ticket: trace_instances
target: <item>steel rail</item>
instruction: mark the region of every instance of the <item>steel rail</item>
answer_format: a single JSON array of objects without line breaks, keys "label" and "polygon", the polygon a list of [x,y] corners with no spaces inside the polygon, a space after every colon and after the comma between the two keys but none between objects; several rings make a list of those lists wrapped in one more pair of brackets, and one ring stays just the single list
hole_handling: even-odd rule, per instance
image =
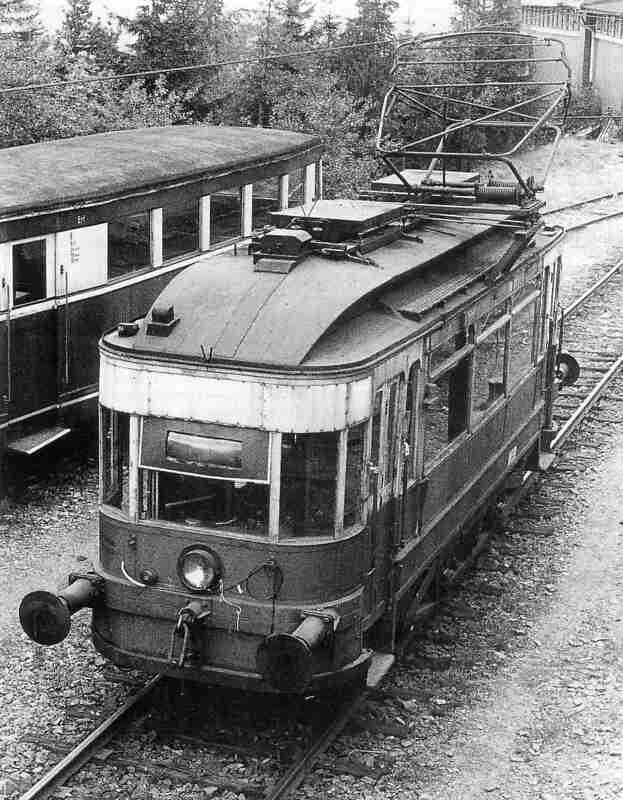
[{"label": "steel rail", "polygon": [[287,797],[298,788],[305,778],[316,760],[332,743],[340,734],[352,716],[360,707],[368,696],[370,689],[364,688],[352,698],[346,701],[330,724],[321,732],[299,760],[294,763],[273,788],[266,793],[264,800],[282,800]]},{"label": "steel rail", "polygon": [[623,191],[617,191],[615,192],[610,192],[606,194],[596,196],[572,203],[544,211],[542,216],[545,216],[560,213],[604,200],[617,198],[623,195]]},{"label": "steel rail", "polygon": [[552,451],[558,449],[566,440],[575,427],[581,422],[592,407],[599,398],[605,388],[614,377],[623,367],[623,355],[621,355],[611,366],[607,372],[591,391],[569,418],[565,422],[551,442],[550,446]]},{"label": "steel rail", "polygon": [[607,213],[593,219],[588,220],[571,225],[565,229],[568,232],[573,232],[588,227],[593,224],[594,224],[618,217],[623,215],[623,209],[619,209],[619,210]]},{"label": "steel rail", "polygon": [[283,800],[299,787],[317,759],[332,743],[340,734],[351,718],[367,699],[372,691],[377,688],[394,664],[394,655],[378,652],[373,655],[371,664],[369,668],[366,685],[354,690],[352,696],[348,697],[340,707],[330,723],[320,732],[302,756],[291,766],[274,787],[266,792],[263,800]]},{"label": "steel rail", "polygon": [[[615,274],[623,267],[623,257],[606,273],[568,306],[564,311],[563,318],[566,320],[572,314],[593,294]],[[623,214],[623,210],[619,213]]]},{"label": "steel rail", "polygon": [[104,737],[112,735],[115,726],[133,709],[151,693],[163,676],[159,674],[152,678],[134,695],[94,730],[35,784],[17,799],[20,800],[40,800],[52,793],[68,778],[90,760],[98,745],[103,744]]}]

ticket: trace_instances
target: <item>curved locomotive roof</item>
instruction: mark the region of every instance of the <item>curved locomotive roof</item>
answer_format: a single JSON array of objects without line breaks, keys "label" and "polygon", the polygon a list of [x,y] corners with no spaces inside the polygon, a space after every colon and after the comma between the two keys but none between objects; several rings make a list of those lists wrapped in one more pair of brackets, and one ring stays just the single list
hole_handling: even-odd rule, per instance
[{"label": "curved locomotive roof", "polygon": [[[423,312],[445,301],[449,296],[461,293],[497,264],[513,240],[504,230],[490,232],[482,242],[483,226],[443,223],[443,230],[428,226],[421,230],[422,242],[402,239],[373,251],[371,264],[313,256],[307,257],[288,274],[254,272],[252,258],[231,253],[198,261],[178,275],[162,292],[153,307],[165,308],[173,306],[176,321],[166,336],[149,335],[145,321],[136,335],[125,339],[112,332],[105,340],[119,347],[139,353],[198,359],[205,357],[220,361],[291,368],[303,365],[322,366],[336,360],[329,354],[336,349],[332,338],[336,323],[349,312],[369,314],[365,304],[373,300],[376,305],[375,315],[384,315],[392,330],[391,337],[411,335],[420,325],[419,321]],[[374,337],[379,346],[383,337],[378,330]]]},{"label": "curved locomotive roof", "polygon": [[199,125],[148,128],[96,134],[15,147],[0,151],[0,216],[29,211],[50,211],[60,206],[105,199],[130,190],[150,189],[192,179],[207,178],[258,166],[309,151],[321,153],[321,140],[315,136],[273,129]]}]

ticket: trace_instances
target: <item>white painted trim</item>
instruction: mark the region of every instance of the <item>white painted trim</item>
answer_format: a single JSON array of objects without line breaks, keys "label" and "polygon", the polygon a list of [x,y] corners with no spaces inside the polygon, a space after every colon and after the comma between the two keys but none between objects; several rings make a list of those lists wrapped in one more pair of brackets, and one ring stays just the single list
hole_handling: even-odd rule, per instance
[{"label": "white painted trim", "polygon": [[199,198],[199,247],[200,251],[206,252],[210,250],[210,219],[211,199],[209,195],[204,195]]},{"label": "white painted trim", "polygon": [[137,522],[139,515],[139,502],[138,498],[139,490],[139,473],[138,469],[140,449],[140,418],[136,415],[130,415],[129,421],[128,473],[128,513],[130,521]]},{"label": "white painted trim", "polygon": [[278,541],[279,537],[280,515],[281,468],[282,433],[276,432],[272,432],[270,436],[270,447],[269,476],[270,480],[269,499],[269,537],[271,541]]},{"label": "white painted trim", "polygon": [[288,208],[289,188],[289,174],[284,174],[279,177],[279,209],[282,210]]},{"label": "white painted trim", "polygon": [[338,445],[337,470],[336,482],[335,505],[335,535],[339,537],[344,533],[344,518],[345,496],[346,476],[347,444],[348,430],[344,429],[339,432]]},{"label": "white painted trim", "polygon": [[240,198],[241,196],[241,214],[242,236],[247,237],[251,235],[252,231],[252,198],[253,184],[247,184],[241,187]]},{"label": "white painted trim", "polygon": [[142,362],[103,350],[100,362],[100,402],[107,407],[125,413],[209,422],[264,430],[301,433],[338,431],[367,419],[370,413],[371,377],[344,382],[329,381],[324,383],[295,381],[268,382],[236,375],[218,376],[201,368],[193,369],[151,362]]},{"label": "white painted trim", "polygon": [[153,267],[160,267],[163,263],[163,208],[153,208],[150,212],[150,262]]},{"label": "white painted trim", "polygon": [[312,204],[315,198],[316,182],[316,163],[312,163],[305,166],[305,180],[304,203],[306,205]]}]

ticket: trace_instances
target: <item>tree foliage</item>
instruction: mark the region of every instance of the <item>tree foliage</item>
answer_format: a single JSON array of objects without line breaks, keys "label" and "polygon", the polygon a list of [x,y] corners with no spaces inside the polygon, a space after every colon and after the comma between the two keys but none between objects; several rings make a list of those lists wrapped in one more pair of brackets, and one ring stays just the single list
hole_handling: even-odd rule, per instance
[{"label": "tree foliage", "polygon": [[[374,128],[388,77],[396,0],[358,0],[353,18],[343,22],[330,12],[323,17],[314,16],[312,0],[268,0],[253,9],[225,13],[222,0],[145,0],[134,15],[100,20],[93,17],[91,0],[67,0],[61,27],[53,39],[32,35],[26,44],[0,40],[0,87],[107,76],[126,71],[150,70],[240,59],[240,63],[193,71],[174,73],[155,79],[74,85],[51,90],[0,95],[0,144],[7,145],[136,126],[198,121],[224,124],[265,125],[320,134],[326,146],[325,183],[327,195],[353,194],[377,169],[373,154]],[[384,40],[388,46],[299,55],[305,50]],[[35,0],[0,0],[0,24],[3,8],[11,7],[14,19]],[[284,52],[293,53],[289,58],[276,55]]]},{"label": "tree foliage", "polygon": [[[70,86],[42,91],[29,91],[0,95],[0,141],[4,147],[50,139],[129,128],[159,125],[169,125],[184,119],[181,98],[167,90],[162,81],[148,90],[143,82],[135,81],[129,84],[122,85],[118,82]],[[24,60],[22,47],[10,42],[4,42],[0,48],[4,86],[22,85],[37,82],[51,82],[58,80],[60,68],[56,51],[42,42],[30,49],[30,58]],[[67,69],[63,64],[64,77],[71,81],[101,76],[102,72],[85,57],[77,57]]]},{"label": "tree foliage", "polygon": [[110,68],[122,63],[118,49],[119,32],[110,19],[107,25],[93,18],[91,0],[67,0],[62,26],[57,35],[56,43],[61,56],[70,61],[76,58],[87,57],[92,59],[100,66]]}]

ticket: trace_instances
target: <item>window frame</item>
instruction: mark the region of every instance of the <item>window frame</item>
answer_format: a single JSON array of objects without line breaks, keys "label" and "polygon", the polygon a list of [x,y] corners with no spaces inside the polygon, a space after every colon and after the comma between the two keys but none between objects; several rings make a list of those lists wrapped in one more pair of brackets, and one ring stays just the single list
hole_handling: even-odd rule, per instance
[{"label": "window frame", "polygon": [[[6,282],[7,294],[2,300],[2,307],[17,312],[54,299],[57,295],[56,291],[55,234],[44,234],[6,242],[8,250],[7,278]],[[44,242],[45,267],[44,265],[45,292],[44,296],[30,301],[16,304],[15,299],[15,274],[14,247],[40,241]]]},{"label": "window frame", "polygon": [[[508,296],[499,305],[505,304],[505,312],[490,325],[476,332],[474,338],[474,349],[471,362],[471,373],[469,407],[469,430],[471,431],[478,427],[504,404],[508,398],[509,382],[510,329],[510,324],[512,315]],[[503,360],[503,392],[476,416],[476,411],[474,407],[475,368],[479,345],[501,329],[505,329],[505,336]]]},{"label": "window frame", "polygon": [[[464,428],[442,447],[437,455],[427,461],[426,456],[426,411],[424,405],[424,391],[421,395],[420,408],[422,423],[422,475],[428,474],[439,464],[460,446],[471,433],[471,415],[473,371],[473,355],[476,345],[473,324],[468,327],[462,327],[435,345],[437,346],[451,337],[462,335],[465,339],[465,344],[453,352],[451,356],[438,364],[434,370],[430,371],[430,365],[432,353],[435,348],[431,346],[432,338],[428,337],[425,360],[428,374],[426,383],[435,383],[465,360],[467,372],[466,389],[467,395],[465,403],[466,408]],[[448,422],[450,417],[448,408]]]},{"label": "window frame", "polygon": [[[131,278],[151,270],[156,266],[155,261],[159,261],[158,254],[161,256],[162,250],[162,208],[158,207],[132,213],[119,215],[107,220],[107,275],[106,284],[114,284]],[[147,237],[148,247],[148,262],[121,274],[112,276],[110,275],[111,265],[110,257],[111,253],[110,243],[111,239],[111,224],[118,220],[141,215],[147,215],[148,221],[148,233]],[[158,227],[158,218],[160,231],[159,242],[159,247],[153,246],[156,244],[155,235],[158,232],[153,228]],[[159,216],[156,212],[160,212]]]},{"label": "window frame", "polygon": [[[509,392],[520,384],[535,368],[539,359],[541,354],[537,347],[538,343],[540,304],[541,288],[539,287],[525,297],[515,306],[511,306],[511,315],[510,328],[508,338],[508,352],[507,368],[508,372],[507,383],[507,389]],[[513,324],[515,317],[531,305],[534,307],[533,316],[531,338],[531,346],[529,367],[517,377],[513,379],[511,372],[513,360],[513,350],[512,346],[513,338]]]}]

